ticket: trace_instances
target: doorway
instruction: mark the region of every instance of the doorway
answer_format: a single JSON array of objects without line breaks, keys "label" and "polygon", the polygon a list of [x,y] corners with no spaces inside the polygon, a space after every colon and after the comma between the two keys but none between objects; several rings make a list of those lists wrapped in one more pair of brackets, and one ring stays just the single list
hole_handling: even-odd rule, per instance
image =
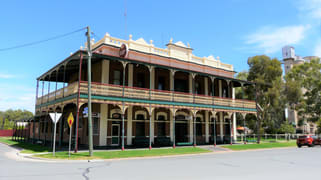
[{"label": "doorway", "polygon": [[120,125],[118,124],[112,124],[112,133],[111,131],[112,135],[112,141],[111,145],[118,146],[119,146],[120,142],[119,144],[120,134]]}]

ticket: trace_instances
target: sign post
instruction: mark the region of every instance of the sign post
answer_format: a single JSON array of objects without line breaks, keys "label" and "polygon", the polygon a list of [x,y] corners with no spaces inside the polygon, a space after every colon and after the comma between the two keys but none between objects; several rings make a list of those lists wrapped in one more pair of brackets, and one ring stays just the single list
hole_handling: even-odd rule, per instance
[{"label": "sign post", "polygon": [[70,158],[71,143],[71,139],[72,129],[72,125],[74,121],[73,115],[72,112],[71,112],[68,117],[67,121],[70,128],[70,131],[69,135],[70,133],[69,140],[69,154],[68,154]]},{"label": "sign post", "polygon": [[54,132],[53,147],[53,156],[55,156],[55,152],[56,136],[56,127],[57,123],[59,120],[62,114],[63,113],[59,113],[55,112],[56,113],[49,113],[50,116],[54,124]]}]

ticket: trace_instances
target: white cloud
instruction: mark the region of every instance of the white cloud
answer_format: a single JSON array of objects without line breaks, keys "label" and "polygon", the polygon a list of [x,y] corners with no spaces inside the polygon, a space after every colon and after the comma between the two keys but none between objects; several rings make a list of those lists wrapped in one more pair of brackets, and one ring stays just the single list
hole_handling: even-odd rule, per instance
[{"label": "white cloud", "polygon": [[4,83],[0,84],[0,92],[1,96],[0,103],[0,110],[3,111],[9,109],[25,109],[34,112],[35,106],[35,96],[34,89],[26,86],[21,85],[9,84],[2,84]]},{"label": "white cloud", "polygon": [[301,0],[298,4],[298,8],[303,14],[304,15],[310,17],[310,18],[321,19],[321,0]]},{"label": "white cloud", "polygon": [[295,26],[291,26],[277,27],[279,28],[268,26],[270,27],[265,27],[260,29],[254,33],[247,36],[246,37],[246,44],[250,45],[250,48],[256,51],[265,53],[266,54],[271,54],[281,50],[280,49],[285,45],[286,45],[292,44],[291,45],[297,44],[304,39],[306,31],[308,30],[310,26],[309,25],[303,26],[305,25],[299,25]]},{"label": "white cloud", "polygon": [[0,79],[8,79],[13,78],[16,76],[9,74],[0,73]]},{"label": "white cloud", "polygon": [[316,45],[314,49],[314,56],[316,56],[321,57],[321,40],[319,40],[319,41]]}]

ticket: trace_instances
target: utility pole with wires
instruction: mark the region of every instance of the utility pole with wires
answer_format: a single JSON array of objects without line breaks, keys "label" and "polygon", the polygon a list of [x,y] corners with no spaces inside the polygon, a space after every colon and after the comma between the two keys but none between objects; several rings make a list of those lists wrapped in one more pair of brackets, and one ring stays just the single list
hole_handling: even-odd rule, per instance
[{"label": "utility pole with wires", "polygon": [[92,120],[92,116],[91,91],[91,58],[92,54],[91,50],[90,33],[90,28],[91,27],[87,26],[87,34],[86,32],[87,38],[87,43],[88,59],[87,63],[88,79],[88,136],[89,152],[89,156],[93,156],[93,137]]}]

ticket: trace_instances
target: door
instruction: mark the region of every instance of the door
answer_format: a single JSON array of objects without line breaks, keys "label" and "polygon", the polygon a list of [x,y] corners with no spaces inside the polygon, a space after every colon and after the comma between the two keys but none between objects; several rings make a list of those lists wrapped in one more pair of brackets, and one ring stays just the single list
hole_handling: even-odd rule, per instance
[{"label": "door", "polygon": [[177,143],[182,142],[188,142],[188,133],[187,129],[188,129],[187,123],[175,123],[175,140]]},{"label": "door", "polygon": [[120,132],[120,125],[118,124],[113,124],[112,127],[112,133],[111,131],[112,135],[112,145],[119,146]]}]

